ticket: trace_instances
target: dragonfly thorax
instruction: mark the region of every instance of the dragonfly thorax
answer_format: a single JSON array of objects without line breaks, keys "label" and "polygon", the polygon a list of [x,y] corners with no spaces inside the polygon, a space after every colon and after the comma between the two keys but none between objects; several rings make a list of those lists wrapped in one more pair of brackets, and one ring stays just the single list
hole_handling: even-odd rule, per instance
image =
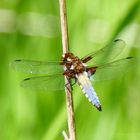
[{"label": "dragonfly thorax", "polygon": [[74,54],[70,52],[66,53],[65,53],[62,58],[62,63],[60,63],[66,67],[66,70],[63,74],[71,78],[74,78],[76,73],[77,74],[84,72],[86,70],[86,66],[84,64],[81,60],[82,59],[80,59],[76,56],[74,56]]}]

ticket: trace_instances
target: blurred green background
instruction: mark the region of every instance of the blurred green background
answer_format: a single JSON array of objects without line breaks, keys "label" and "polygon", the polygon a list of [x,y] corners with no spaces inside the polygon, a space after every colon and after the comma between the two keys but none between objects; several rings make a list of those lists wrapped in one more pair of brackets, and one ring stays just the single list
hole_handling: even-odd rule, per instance
[{"label": "blurred green background", "polygon": [[[9,65],[12,60],[24,58],[24,59],[41,60],[60,60],[62,53],[60,26],[59,17],[59,5],[58,0],[42,0],[38,1],[30,0],[0,0],[0,140],[63,140],[62,130],[67,130],[67,118],[65,100],[65,93],[60,91],[52,93],[35,91],[24,89],[20,87],[20,81],[30,75],[20,73],[13,70]],[[102,112],[97,111],[87,100],[81,93],[82,93],[79,87],[75,86],[73,91],[75,115],[75,119],[77,135],[78,140],[140,140],[140,77],[140,66],[138,65],[127,73],[125,77],[121,77],[111,81],[94,83],[94,87],[100,98],[103,108]],[[140,4],[139,0],[102,0],[87,0],[83,1],[79,0],[67,0],[68,21],[69,29],[70,50],[75,54],[81,57],[104,46],[115,38],[120,38],[126,41],[126,47],[120,57],[131,56],[136,56],[139,60],[140,50]]]}]

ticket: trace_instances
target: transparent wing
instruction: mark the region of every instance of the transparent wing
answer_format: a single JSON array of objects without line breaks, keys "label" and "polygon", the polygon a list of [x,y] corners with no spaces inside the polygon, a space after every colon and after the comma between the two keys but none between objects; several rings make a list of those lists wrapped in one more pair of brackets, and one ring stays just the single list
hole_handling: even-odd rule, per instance
[{"label": "transparent wing", "polygon": [[94,64],[92,63],[97,64],[103,64],[105,62],[111,62],[111,60],[112,60],[118,55],[121,53],[125,46],[125,42],[123,40],[119,39],[115,40],[110,44],[99,50],[90,54],[89,54],[82,58],[82,60],[87,59],[85,58],[90,58],[89,62],[86,63],[88,63],[91,64],[89,63]]},{"label": "transparent wing", "polygon": [[47,76],[33,77],[24,79],[21,83],[21,85],[23,88],[27,88],[40,90],[55,91],[60,90],[64,90],[64,76],[60,74],[61,75],[53,75]]},{"label": "transparent wing", "polygon": [[14,69],[18,71],[24,72],[24,73],[39,74],[51,74],[63,72],[63,66],[59,64],[61,63],[59,62],[46,62],[40,61],[24,60],[16,60],[11,63],[11,64]]},{"label": "transparent wing", "polygon": [[113,62],[109,63],[99,66],[98,67],[95,73],[95,74],[92,75],[93,81],[97,81],[108,80],[115,78],[124,74],[128,71],[127,70],[134,67],[135,60],[136,59],[132,57],[128,57],[126,58],[117,60]]}]

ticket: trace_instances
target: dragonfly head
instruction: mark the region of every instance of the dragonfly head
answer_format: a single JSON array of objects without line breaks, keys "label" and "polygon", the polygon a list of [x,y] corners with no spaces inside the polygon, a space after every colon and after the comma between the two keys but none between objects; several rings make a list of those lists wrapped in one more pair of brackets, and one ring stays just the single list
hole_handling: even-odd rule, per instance
[{"label": "dragonfly head", "polygon": [[69,59],[67,58],[71,59],[75,57],[73,53],[69,52],[62,55],[63,60],[64,59]]},{"label": "dragonfly head", "polygon": [[62,55],[62,63],[65,64],[73,61],[71,60],[75,58],[73,57],[75,57],[73,53],[69,52]]}]

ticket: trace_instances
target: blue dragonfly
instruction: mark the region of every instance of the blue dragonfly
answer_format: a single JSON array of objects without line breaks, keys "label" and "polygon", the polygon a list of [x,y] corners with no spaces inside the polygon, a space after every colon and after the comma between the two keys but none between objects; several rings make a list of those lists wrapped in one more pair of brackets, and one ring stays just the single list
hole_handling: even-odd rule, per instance
[{"label": "blue dragonfly", "polygon": [[[120,76],[122,74],[126,73],[126,69],[131,66],[131,65],[134,61],[134,57],[128,57],[116,60],[114,60],[116,56],[117,56],[121,53],[125,46],[125,42],[120,39],[116,39],[118,40],[115,40],[110,44],[98,50],[87,55],[82,58],[81,59],[73,54],[74,53],[69,52],[63,55],[60,61],[43,61],[25,60],[23,59],[19,60],[15,60],[12,62],[12,66],[15,70],[20,71],[26,73],[35,74],[39,74],[43,76],[32,77],[24,79],[21,83],[21,86],[25,88],[29,88],[50,91],[64,90],[64,87],[67,87],[67,84],[65,84],[64,75],[68,80],[70,85],[72,88],[74,84],[78,84],[89,101],[90,102],[100,111],[102,110],[101,104],[99,99],[93,86],[92,87],[92,82],[96,81],[107,80]],[[65,71],[64,69],[65,66]]]}]

